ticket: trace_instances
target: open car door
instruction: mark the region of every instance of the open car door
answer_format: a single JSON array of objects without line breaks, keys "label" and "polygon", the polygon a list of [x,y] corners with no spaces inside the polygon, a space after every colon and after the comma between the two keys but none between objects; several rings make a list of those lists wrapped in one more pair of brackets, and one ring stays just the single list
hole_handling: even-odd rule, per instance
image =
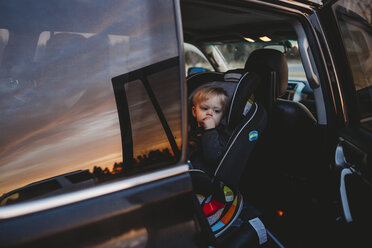
[{"label": "open car door", "polygon": [[316,13],[320,23],[319,31],[325,33],[336,71],[334,79],[338,82],[338,89],[334,88],[336,95],[335,101],[339,109],[336,134],[338,139],[337,144],[334,148],[335,160],[333,167],[338,183],[337,187],[342,210],[339,221],[343,223],[339,237],[348,245],[353,245],[370,241],[370,231],[366,226],[372,222],[372,159],[372,70],[371,66],[372,58],[372,22],[370,13],[372,6],[371,1],[354,1],[340,0],[327,3]]},{"label": "open car door", "polygon": [[133,0],[115,1],[0,1],[1,68],[0,109],[2,117],[0,174],[0,247],[176,247],[194,247],[194,235],[196,231],[191,202],[192,187],[184,157],[184,95],[183,82],[184,74],[182,42],[178,1],[169,0],[153,1]]}]

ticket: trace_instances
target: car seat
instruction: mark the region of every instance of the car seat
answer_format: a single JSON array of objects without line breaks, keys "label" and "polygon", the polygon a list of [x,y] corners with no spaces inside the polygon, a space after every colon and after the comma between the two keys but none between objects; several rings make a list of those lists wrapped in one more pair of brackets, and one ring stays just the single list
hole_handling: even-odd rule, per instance
[{"label": "car seat", "polygon": [[[217,246],[223,246],[235,244],[253,244],[254,246],[267,240],[264,226],[258,218],[259,212],[247,204],[239,190],[239,183],[242,172],[247,165],[247,161],[255,145],[265,128],[266,124],[266,111],[260,104],[253,102],[252,104],[248,103],[260,82],[259,77],[254,73],[246,73],[242,75],[236,71],[228,71],[227,73],[205,72],[193,75],[187,80],[190,98],[198,86],[209,84],[218,85],[226,90],[231,98],[230,105],[226,114],[226,121],[227,127],[233,132],[231,136],[224,152],[212,177],[200,170],[190,169],[190,173],[196,198],[195,203],[199,219],[202,226],[203,235],[206,236],[211,244]],[[259,228],[261,236],[256,233]],[[231,88],[235,89],[231,95]]]}]

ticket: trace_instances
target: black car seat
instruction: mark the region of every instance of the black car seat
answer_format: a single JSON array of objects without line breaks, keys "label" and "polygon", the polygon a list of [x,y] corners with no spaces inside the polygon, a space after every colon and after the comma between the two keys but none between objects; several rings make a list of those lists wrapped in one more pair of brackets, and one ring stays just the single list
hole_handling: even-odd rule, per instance
[{"label": "black car seat", "polygon": [[256,73],[261,77],[262,81],[256,95],[256,100],[266,108],[268,113],[268,124],[265,131],[265,135],[256,148],[255,155],[250,162],[252,165],[244,174],[244,179],[241,186],[244,192],[257,200],[256,206],[265,207],[274,206],[273,201],[282,204],[288,204],[288,198],[293,196],[289,192],[295,190],[300,190],[299,188],[295,189],[298,185],[293,181],[302,182],[310,177],[312,173],[317,173],[315,169],[317,158],[315,150],[319,143],[319,139],[316,120],[308,109],[302,103],[281,99],[280,97],[286,93],[288,82],[288,68],[285,56],[281,52],[271,49],[260,49],[251,53],[245,65],[245,70]]},{"label": "black car seat", "polygon": [[[242,75],[235,71],[229,71],[226,73],[218,73],[210,72],[197,74],[193,74],[188,80],[189,95],[191,97],[195,89],[202,85],[211,84],[218,85],[226,90],[231,98],[231,102],[226,115],[226,121],[227,127],[233,132],[231,136],[224,152],[212,177],[200,170],[190,169],[190,173],[193,183],[194,191],[197,197],[196,204],[201,207],[196,207],[204,235],[208,237],[209,242],[216,246],[234,246],[240,244],[253,244],[253,246],[266,241],[262,237],[267,234],[261,232],[261,236],[256,234],[256,226],[248,221],[253,219],[263,225],[259,219],[255,219],[259,214],[254,208],[247,205],[239,191],[239,185],[240,177],[246,165],[252,151],[258,139],[264,130],[266,125],[266,111],[261,105],[254,102],[247,112],[247,102],[252,96],[260,81],[259,77],[254,73],[246,73]],[[239,228],[233,228],[235,224],[240,221],[243,223]],[[244,215],[243,222],[240,218]],[[233,94],[230,88],[234,89]]]}]

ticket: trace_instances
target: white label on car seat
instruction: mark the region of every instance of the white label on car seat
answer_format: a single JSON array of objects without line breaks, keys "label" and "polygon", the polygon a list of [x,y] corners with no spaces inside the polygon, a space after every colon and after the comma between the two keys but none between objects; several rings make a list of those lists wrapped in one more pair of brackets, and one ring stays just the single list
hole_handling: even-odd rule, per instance
[{"label": "white label on car seat", "polygon": [[207,218],[210,225],[212,225],[216,223],[220,218],[224,210],[224,208],[219,209],[216,213],[215,213]]},{"label": "white label on car seat", "polygon": [[258,217],[255,218],[248,221],[254,229],[255,229],[259,239],[259,245],[263,244],[263,243],[267,242],[267,236],[266,229],[264,225]]}]

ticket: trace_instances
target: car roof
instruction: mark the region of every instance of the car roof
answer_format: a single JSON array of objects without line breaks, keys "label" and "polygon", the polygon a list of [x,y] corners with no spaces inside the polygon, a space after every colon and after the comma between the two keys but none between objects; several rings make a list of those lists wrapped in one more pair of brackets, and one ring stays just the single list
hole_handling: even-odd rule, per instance
[{"label": "car roof", "polygon": [[75,171],[66,173],[52,177],[48,178],[38,181],[28,184],[20,188],[18,188],[9,192],[5,193],[4,194],[0,196],[0,199],[2,199],[6,197],[15,193],[20,192],[25,189],[31,188],[32,187],[38,185],[55,180],[57,181],[62,178],[69,176],[80,174],[88,174],[90,173],[89,170],[77,170]]},{"label": "car roof", "polygon": [[213,42],[232,42],[243,41],[244,36],[251,37],[268,35],[274,40],[280,41],[284,39],[296,39],[296,34],[291,23],[293,19],[285,15],[254,9],[241,8],[232,5],[228,6],[209,2],[204,2],[184,1],[181,4],[182,20],[185,41],[193,44]]}]

